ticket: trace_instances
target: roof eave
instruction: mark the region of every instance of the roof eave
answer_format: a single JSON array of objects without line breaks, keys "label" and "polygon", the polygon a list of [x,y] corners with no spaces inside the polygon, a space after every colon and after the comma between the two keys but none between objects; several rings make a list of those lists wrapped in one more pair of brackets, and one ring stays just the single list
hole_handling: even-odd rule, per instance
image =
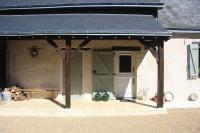
[{"label": "roof eave", "polygon": [[44,33],[46,34],[39,33],[25,34],[27,33],[11,34],[0,34],[1,37],[12,36],[49,36],[53,35],[68,36],[148,36],[163,37],[169,37],[171,36],[171,32],[164,32],[162,33],[126,33],[128,34],[124,33]]},{"label": "roof eave", "polygon": [[28,10],[41,9],[52,9],[67,8],[96,8],[100,7],[98,8],[109,7],[117,8],[120,7],[130,7],[145,8],[156,8],[161,9],[165,6],[164,5],[163,3],[157,3],[155,4],[123,4],[119,5],[121,4],[115,5],[104,4],[98,5],[65,5],[49,6],[31,6],[15,7],[6,7],[0,8],[0,10],[25,10],[30,9]]},{"label": "roof eave", "polygon": [[166,30],[172,33],[185,34],[200,34],[200,28],[192,29],[176,28],[167,28]]},{"label": "roof eave", "polygon": [[11,40],[29,39],[45,39],[49,38],[58,39],[66,39],[79,40],[87,38],[90,38],[96,40],[100,40],[104,39],[109,40],[122,40],[138,39],[142,39],[147,40],[145,39],[152,40],[157,40],[157,39],[166,41],[170,39],[171,36],[172,35],[167,33],[167,34],[133,34],[42,34],[22,35],[0,35],[0,39]]}]

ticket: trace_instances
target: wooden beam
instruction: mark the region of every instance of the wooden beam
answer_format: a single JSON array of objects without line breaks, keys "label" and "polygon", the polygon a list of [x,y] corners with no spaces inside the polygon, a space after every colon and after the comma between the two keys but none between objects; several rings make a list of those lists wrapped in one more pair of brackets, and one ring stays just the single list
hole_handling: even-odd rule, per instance
[{"label": "wooden beam", "polygon": [[64,55],[65,56],[63,50],[65,51],[65,48],[62,48],[58,47],[58,45],[54,40],[50,39],[46,39],[46,40],[48,43],[49,44],[56,49],[64,61],[64,57],[65,59]]},{"label": "wooden beam", "polygon": [[143,44],[145,48],[147,48],[155,58],[158,63],[158,53],[156,47],[156,45],[160,45],[156,43],[158,42],[156,41],[151,41],[139,40],[141,44]]},{"label": "wooden beam", "polygon": [[66,82],[65,80],[65,108],[70,108],[71,106],[71,40],[66,40],[66,50],[65,54],[66,64],[65,68],[66,70],[65,74],[66,72],[65,78]]},{"label": "wooden beam", "polygon": [[80,44],[79,45],[77,48],[77,49],[85,47],[85,46],[91,42],[91,39],[86,39]]},{"label": "wooden beam", "polygon": [[141,47],[137,46],[114,46],[113,45],[112,50],[119,51],[141,51]]},{"label": "wooden beam", "polygon": [[161,108],[163,107],[163,103],[164,87],[164,43],[162,40],[158,46],[158,79],[157,83],[158,81],[157,92],[157,108]]},{"label": "wooden beam", "polygon": [[80,49],[84,47],[88,44],[89,44],[90,41],[91,43],[91,39],[85,39],[84,41],[80,43],[78,47],[75,49],[73,53],[77,53]]},{"label": "wooden beam", "polygon": [[158,63],[158,55],[157,51],[155,47],[148,47],[148,49],[155,58]]},{"label": "wooden beam", "polygon": [[58,46],[53,40],[49,39],[46,40],[52,47],[57,48]]}]

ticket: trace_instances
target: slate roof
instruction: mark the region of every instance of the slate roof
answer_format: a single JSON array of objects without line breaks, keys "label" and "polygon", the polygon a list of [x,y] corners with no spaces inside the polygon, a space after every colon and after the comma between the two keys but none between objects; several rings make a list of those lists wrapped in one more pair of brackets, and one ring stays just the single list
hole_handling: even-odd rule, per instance
[{"label": "slate roof", "polygon": [[79,6],[77,7],[86,6],[107,6],[143,6],[154,6],[152,7],[160,6],[158,7],[163,6],[163,3],[159,0],[1,0],[0,3],[0,10],[4,9],[8,9],[25,8],[49,8],[74,6]]},{"label": "slate roof", "polygon": [[163,10],[159,10],[158,17],[158,18],[160,22],[165,28],[170,29],[177,29],[200,30],[200,0],[0,0],[0,10],[18,9],[31,8],[49,8],[70,7],[78,7],[107,6],[120,6],[129,7],[127,6],[133,7],[131,6],[143,7],[147,6],[148,7],[162,7],[164,2],[164,8]]},{"label": "slate roof", "polygon": [[162,0],[164,3],[164,9],[159,11],[159,16],[158,18],[160,22],[165,28],[176,29],[187,29],[200,30],[200,0]]},{"label": "slate roof", "polygon": [[1,15],[0,18],[0,32],[0,36],[21,36],[44,35],[110,35],[108,34],[117,35],[124,35],[129,36],[127,35],[138,36],[170,36],[170,34],[157,22],[153,16],[149,15],[138,15],[116,14],[48,14],[41,15]]}]

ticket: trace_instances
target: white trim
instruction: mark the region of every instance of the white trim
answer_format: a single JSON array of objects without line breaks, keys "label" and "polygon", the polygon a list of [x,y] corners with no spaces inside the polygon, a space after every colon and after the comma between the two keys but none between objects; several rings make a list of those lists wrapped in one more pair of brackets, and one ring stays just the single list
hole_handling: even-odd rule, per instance
[{"label": "white trim", "polygon": [[169,32],[183,34],[200,34],[200,31],[190,30],[166,30]]},{"label": "white trim", "polygon": [[143,37],[147,36],[154,37],[154,36],[161,37],[168,37],[172,36],[170,32],[165,32],[163,33],[156,33],[158,34],[152,33],[128,33],[130,34],[124,33],[125,34],[121,33],[107,33],[109,34],[101,33],[59,33],[55,34],[55,33],[50,34],[52,33],[48,33],[42,34],[44,33],[39,33],[33,34],[35,33],[30,34],[32,33],[16,34],[10,34],[4,33],[6,34],[0,34],[0,37],[16,37],[20,36],[23,37],[38,36],[62,36],[66,35],[71,36],[145,36]]},{"label": "white trim", "polygon": [[128,5],[130,4],[124,5],[110,5],[106,4],[96,5],[75,5],[61,6],[57,6],[47,7],[43,6],[39,7],[13,7],[15,8],[9,7],[1,8],[0,10],[4,11],[9,10],[17,10],[21,9],[19,10],[30,9],[51,9],[66,8],[72,8],[83,7],[81,8],[86,7],[151,7],[158,8],[162,8],[164,7],[163,3],[158,3],[157,5],[155,4],[156,5],[151,4],[147,5],[149,4],[144,5],[142,4],[135,5],[137,4],[133,5]]}]

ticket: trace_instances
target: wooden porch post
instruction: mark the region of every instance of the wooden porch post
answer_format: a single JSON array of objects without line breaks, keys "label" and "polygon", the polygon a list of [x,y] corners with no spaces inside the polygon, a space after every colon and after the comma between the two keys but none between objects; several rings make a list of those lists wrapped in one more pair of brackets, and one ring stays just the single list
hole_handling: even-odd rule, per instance
[{"label": "wooden porch post", "polygon": [[71,94],[71,40],[66,40],[66,50],[65,55],[66,63],[65,70],[66,68],[66,73],[65,77],[66,75],[65,81],[66,79],[65,84],[65,108],[70,108],[71,106],[71,96],[70,98]]},{"label": "wooden porch post", "polygon": [[158,56],[158,79],[157,83],[158,81],[157,92],[157,108],[161,108],[163,107],[163,103],[164,87],[164,43],[162,40],[158,45],[158,54],[157,52]]}]

